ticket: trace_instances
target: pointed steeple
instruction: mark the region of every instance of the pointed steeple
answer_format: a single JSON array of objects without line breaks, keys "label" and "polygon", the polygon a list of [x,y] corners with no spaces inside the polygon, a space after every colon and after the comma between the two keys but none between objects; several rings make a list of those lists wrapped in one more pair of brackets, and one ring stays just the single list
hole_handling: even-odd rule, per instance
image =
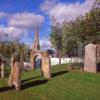
[{"label": "pointed steeple", "polygon": [[39,40],[38,27],[36,27],[35,34],[34,33],[34,38],[33,51],[41,50],[40,49]]}]

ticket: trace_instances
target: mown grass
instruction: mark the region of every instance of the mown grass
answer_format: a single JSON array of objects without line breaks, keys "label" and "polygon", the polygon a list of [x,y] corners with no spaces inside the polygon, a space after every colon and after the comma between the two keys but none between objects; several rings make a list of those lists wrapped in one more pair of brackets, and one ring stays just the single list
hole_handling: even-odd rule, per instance
[{"label": "mown grass", "polygon": [[92,74],[94,73],[89,73],[78,71],[69,71],[68,73],[66,65],[56,65],[51,68],[52,78],[49,80],[48,81],[42,77],[40,72],[39,69],[34,71],[25,71],[22,75],[22,91],[18,92],[17,91],[13,89],[8,87],[7,84],[7,79],[9,78],[1,79],[0,80],[0,100],[100,100],[100,73]]}]

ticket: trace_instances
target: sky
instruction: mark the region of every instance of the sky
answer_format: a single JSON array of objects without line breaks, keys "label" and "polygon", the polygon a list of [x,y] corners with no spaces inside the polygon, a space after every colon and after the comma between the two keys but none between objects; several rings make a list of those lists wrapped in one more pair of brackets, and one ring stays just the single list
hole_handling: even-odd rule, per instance
[{"label": "sky", "polygon": [[[65,19],[66,21],[75,20],[78,16],[83,15],[84,17],[85,13],[86,13],[90,11],[92,6],[95,1],[96,0],[0,0],[0,34],[1,40],[9,39],[10,40],[14,40],[19,39],[20,41],[21,42],[26,44],[30,46],[32,46],[34,38],[34,34],[35,28],[37,25],[39,28],[39,33],[40,43],[41,47],[47,49],[51,48],[51,44],[49,40],[49,36],[51,29],[52,20],[51,19],[53,15],[57,20],[60,23],[62,23]],[[6,33],[8,37],[5,37],[5,35]]]}]

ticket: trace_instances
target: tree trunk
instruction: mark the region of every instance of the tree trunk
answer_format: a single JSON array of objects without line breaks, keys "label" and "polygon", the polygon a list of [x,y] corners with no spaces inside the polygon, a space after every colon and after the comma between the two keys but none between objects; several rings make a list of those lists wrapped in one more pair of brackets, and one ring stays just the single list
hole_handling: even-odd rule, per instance
[{"label": "tree trunk", "polygon": [[61,58],[62,56],[60,51],[59,56],[59,64],[61,64]]}]

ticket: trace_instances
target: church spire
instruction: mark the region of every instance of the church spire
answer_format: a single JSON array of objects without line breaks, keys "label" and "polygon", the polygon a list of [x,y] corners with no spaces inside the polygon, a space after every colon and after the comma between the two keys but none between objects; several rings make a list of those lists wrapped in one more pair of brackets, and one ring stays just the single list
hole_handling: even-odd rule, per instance
[{"label": "church spire", "polygon": [[35,34],[34,33],[34,38],[33,51],[41,50],[40,49],[39,40],[38,27],[36,27]]}]

